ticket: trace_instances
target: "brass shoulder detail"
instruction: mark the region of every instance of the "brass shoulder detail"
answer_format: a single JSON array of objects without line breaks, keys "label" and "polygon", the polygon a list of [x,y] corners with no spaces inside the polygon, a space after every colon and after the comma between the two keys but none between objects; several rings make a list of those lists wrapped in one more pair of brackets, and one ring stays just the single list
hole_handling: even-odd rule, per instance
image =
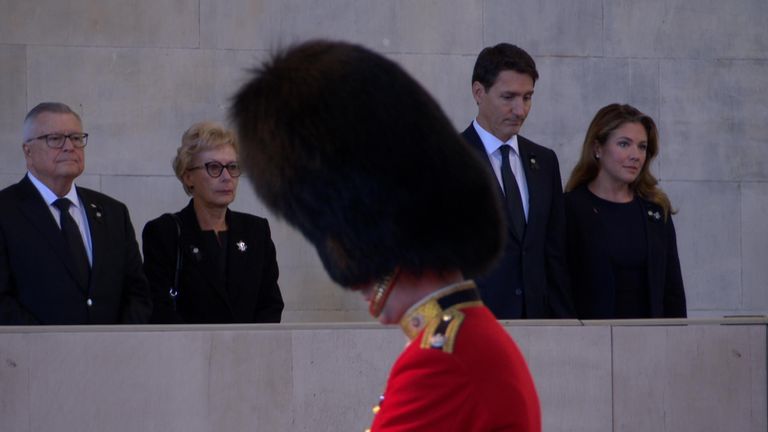
[{"label": "brass shoulder detail", "polygon": [[446,353],[452,353],[454,348],[455,340],[459,330],[466,315],[456,308],[452,308],[443,311],[441,315],[430,321],[424,331],[420,346],[423,349],[439,349]]}]

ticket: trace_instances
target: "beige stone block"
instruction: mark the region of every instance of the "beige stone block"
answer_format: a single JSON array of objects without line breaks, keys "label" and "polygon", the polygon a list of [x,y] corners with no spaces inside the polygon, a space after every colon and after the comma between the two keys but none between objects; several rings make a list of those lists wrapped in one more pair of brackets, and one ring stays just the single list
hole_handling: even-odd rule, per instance
[{"label": "beige stone block", "polygon": [[711,59],[734,58],[766,58],[768,54],[768,35],[764,25],[768,12],[768,3],[762,0],[706,1],[692,2],[681,0],[654,0],[639,2],[628,0],[603,2],[605,54],[614,57],[699,58]]},{"label": "beige stone block", "polygon": [[763,181],[768,179],[768,147],[765,142],[768,135],[768,124],[765,120],[768,116],[768,63],[761,61],[662,60],[660,71],[661,110],[660,137],[664,150],[662,161],[662,178],[678,180],[739,181]]},{"label": "beige stone block", "polygon": [[[26,112],[26,49],[22,46],[0,45],[0,84],[0,96],[2,100],[0,107],[0,143],[4,143],[0,148],[0,172],[4,173],[11,172],[18,172],[24,165],[24,158],[21,148],[23,137],[23,123]],[[3,27],[1,23],[4,18],[0,18],[0,34]],[[0,36],[0,41],[4,40]]]},{"label": "beige stone block", "polygon": [[47,430],[109,431],[164,430],[209,431],[210,417],[210,361],[211,335],[198,333],[155,333],[151,334],[129,333],[98,332],[87,334],[26,334],[30,360],[29,395],[27,402],[31,414],[28,420],[30,431]]},{"label": "beige stone block", "polygon": [[210,414],[210,431],[251,431],[255,430],[274,431],[292,430],[295,416],[293,401],[294,395],[292,391],[295,372],[293,368],[293,346],[291,333],[277,330],[253,330],[216,332],[213,336],[210,354],[209,372],[210,376],[207,392],[208,410]]},{"label": "beige stone block", "polygon": [[610,331],[609,327],[507,325],[506,330],[518,344],[525,357],[533,377],[540,400],[542,415],[542,430],[568,432],[583,431],[606,431],[611,430],[612,369]]},{"label": "beige stone block", "polygon": [[484,19],[484,40],[491,46],[504,41],[520,46],[533,55],[582,56],[602,56],[603,52],[602,30],[603,22],[603,6],[600,0],[489,0],[485,2]]},{"label": "beige stone block", "polygon": [[30,348],[28,342],[22,334],[0,334],[0,386],[2,390],[0,394],[0,430],[7,431],[30,431],[29,420],[32,416],[30,404],[30,379],[33,368],[30,359]]},{"label": "beige stone block", "polygon": [[741,239],[740,195],[738,184],[723,182],[699,182],[665,181],[661,186],[669,195],[673,208],[680,210],[673,218],[677,234],[678,249],[684,281],[688,310],[738,310],[741,306],[742,289],[740,247]]},{"label": "beige stone block", "polygon": [[198,47],[198,2],[193,0],[161,0],[130,2],[104,2],[97,0],[75,0],[64,2],[53,0],[38,0],[34,1],[2,1],[3,13],[0,17],[0,42],[21,44],[85,46],[144,46],[167,47]]},{"label": "beige stone block", "polygon": [[741,255],[742,265],[743,303],[740,308],[746,313],[756,313],[765,314],[768,309],[768,266],[765,261],[768,256],[768,224],[765,223],[765,219],[768,214],[768,183],[741,183]]},{"label": "beige stone block", "polygon": [[373,417],[371,410],[384,390],[390,367],[405,347],[406,339],[399,328],[392,327],[385,329],[374,326],[366,329],[345,329],[302,331],[295,331],[293,338],[294,405],[297,413],[294,429],[303,431],[318,430],[362,430],[369,426]]},{"label": "beige stone block", "polygon": [[482,42],[482,0],[450,0],[444,1],[426,0],[416,1],[332,0],[319,2],[300,0],[268,0],[257,2],[238,0],[225,3],[206,0],[201,2],[201,46],[206,48],[271,50],[305,40],[318,38],[340,40],[361,44],[380,52],[457,53],[470,53],[478,50]]},{"label": "beige stone block", "polygon": [[766,334],[764,326],[743,327],[739,326],[682,326],[678,327],[613,327],[614,407],[614,430],[627,431],[659,431],[664,430],[713,432],[726,430],[759,432],[766,430]]}]

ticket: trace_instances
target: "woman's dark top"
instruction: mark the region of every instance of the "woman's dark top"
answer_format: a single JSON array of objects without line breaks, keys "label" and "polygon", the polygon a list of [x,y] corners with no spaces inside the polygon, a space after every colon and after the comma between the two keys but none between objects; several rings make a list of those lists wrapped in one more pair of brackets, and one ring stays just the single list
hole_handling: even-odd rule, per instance
[{"label": "woman's dark top", "polygon": [[657,205],[638,196],[628,203],[616,203],[601,199],[589,191],[585,184],[567,193],[565,197],[567,232],[567,259],[573,295],[578,317],[584,319],[686,317],[686,303],[673,223],[671,217],[665,219],[662,209]]},{"label": "woman's dark top", "polygon": [[634,199],[627,203],[618,203],[605,200],[589,192],[595,209],[605,228],[601,242],[606,245],[611,267],[613,271],[615,282],[614,318],[643,318],[649,316],[649,294],[647,284],[647,245],[644,224],[642,218],[642,208],[638,199]]}]

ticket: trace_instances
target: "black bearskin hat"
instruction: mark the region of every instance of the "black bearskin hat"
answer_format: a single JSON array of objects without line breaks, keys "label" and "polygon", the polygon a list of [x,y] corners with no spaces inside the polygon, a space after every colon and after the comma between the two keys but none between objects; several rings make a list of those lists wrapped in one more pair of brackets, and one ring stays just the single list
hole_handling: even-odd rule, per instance
[{"label": "black bearskin hat", "polygon": [[468,144],[464,143],[431,95],[395,63],[363,47],[346,43],[319,40],[306,42],[276,54],[253,72],[253,76],[236,94],[229,112],[241,140],[242,162],[263,202],[276,214],[298,228],[315,247],[330,277],[344,287],[375,282],[398,268],[418,274],[421,270],[462,270],[466,276],[476,275],[489,267],[503,248],[503,221],[491,174]]}]

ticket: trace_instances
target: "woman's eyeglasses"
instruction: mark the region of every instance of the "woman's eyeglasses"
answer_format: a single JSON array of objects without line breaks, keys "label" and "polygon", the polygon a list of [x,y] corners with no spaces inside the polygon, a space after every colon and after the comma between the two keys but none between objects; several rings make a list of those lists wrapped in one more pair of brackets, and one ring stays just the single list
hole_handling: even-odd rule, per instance
[{"label": "woman's eyeglasses", "polygon": [[241,170],[238,162],[234,162],[227,164],[223,164],[215,161],[211,161],[206,163],[201,166],[194,166],[187,169],[192,170],[204,168],[209,176],[213,178],[217,178],[221,176],[225,168],[232,178],[238,178],[241,174]]}]

